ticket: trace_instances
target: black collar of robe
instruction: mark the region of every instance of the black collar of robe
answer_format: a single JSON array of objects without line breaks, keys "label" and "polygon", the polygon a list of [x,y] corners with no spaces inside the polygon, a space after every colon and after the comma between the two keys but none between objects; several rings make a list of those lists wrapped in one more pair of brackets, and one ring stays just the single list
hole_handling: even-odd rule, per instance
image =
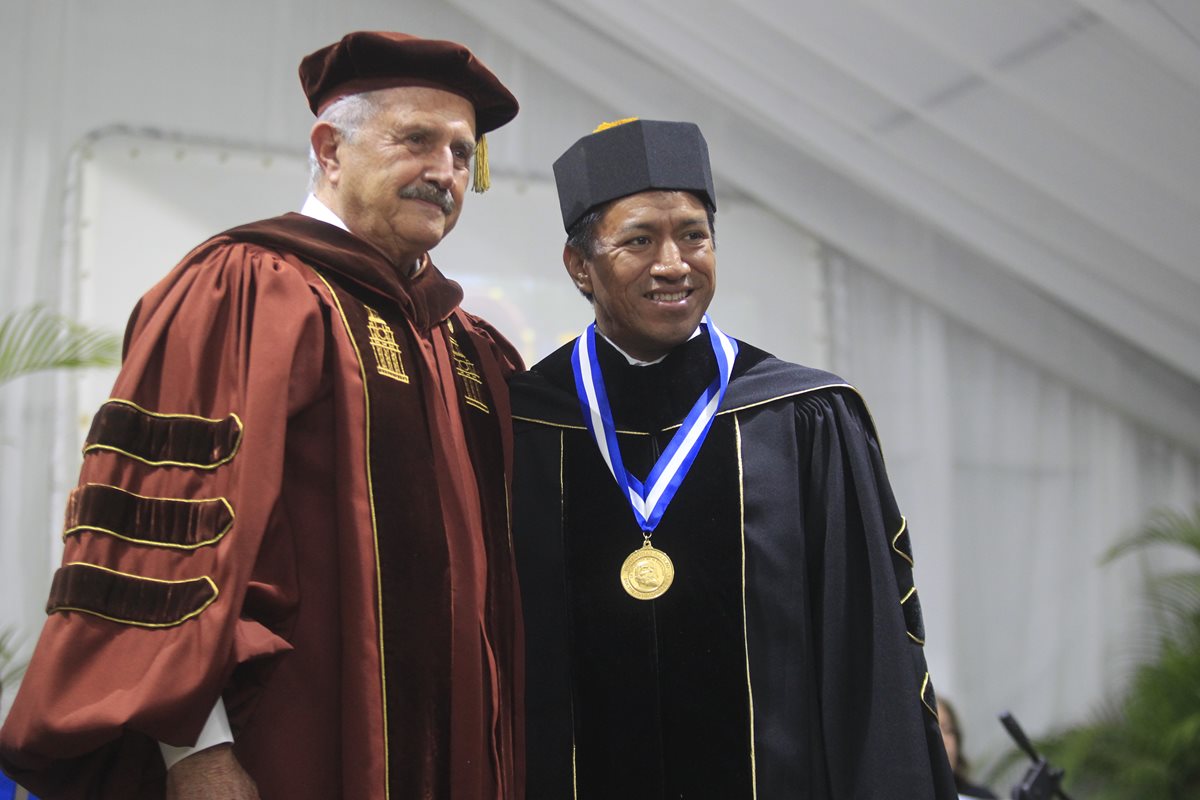
[{"label": "black collar of robe", "polygon": [[[623,355],[601,336],[596,337],[598,355],[617,430],[652,431],[680,425],[701,393],[716,376],[716,361],[706,329],[701,334],[676,347],[660,363],[642,366],[630,365]],[[738,340],[738,352],[727,393],[717,413],[729,412],[826,387],[850,387],[835,374],[779,360],[767,352]],[[584,422],[575,387],[571,357],[575,344],[572,340],[523,373],[510,380],[514,417],[561,427],[584,427]]]}]

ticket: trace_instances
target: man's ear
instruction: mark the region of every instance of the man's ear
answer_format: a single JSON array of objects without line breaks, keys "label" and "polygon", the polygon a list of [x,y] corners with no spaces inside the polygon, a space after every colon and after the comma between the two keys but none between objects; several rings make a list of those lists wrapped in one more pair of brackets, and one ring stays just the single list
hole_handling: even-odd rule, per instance
[{"label": "man's ear", "polygon": [[567,245],[563,251],[563,263],[568,275],[579,291],[590,298],[592,294],[592,287],[590,269],[590,265],[578,249]]},{"label": "man's ear", "polygon": [[312,149],[321,168],[324,181],[336,186],[340,174],[340,163],[338,153],[338,148],[341,143],[341,135],[335,127],[326,121],[317,121],[310,132],[310,141]]}]

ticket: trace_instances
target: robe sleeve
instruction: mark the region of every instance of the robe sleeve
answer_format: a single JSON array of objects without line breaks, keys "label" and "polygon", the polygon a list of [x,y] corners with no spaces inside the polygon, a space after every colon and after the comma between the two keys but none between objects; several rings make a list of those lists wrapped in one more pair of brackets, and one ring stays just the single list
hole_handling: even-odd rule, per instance
[{"label": "robe sleeve", "polygon": [[807,395],[796,404],[800,452],[809,454],[800,475],[822,732],[831,798],[903,797],[909,800],[949,800],[957,796],[936,719],[936,703],[923,652],[924,634],[913,574],[913,556],[906,523],[892,495],[876,433],[860,397],[849,389]]},{"label": "robe sleeve", "polygon": [[[157,743],[191,745],[238,664],[287,652],[287,608],[297,600],[294,585],[263,583],[253,570],[265,536],[287,516],[278,512],[289,418],[326,390],[323,366],[326,343],[324,307],[302,268],[255,246],[216,240],[194,252],[138,304],[128,326],[123,364],[110,398],[97,413],[87,440],[79,484],[70,497],[63,530],[64,558],[52,584],[45,624],[22,685],[0,735],[0,763],[19,782],[45,798],[134,798],[160,793],[163,767]],[[258,608],[272,608],[272,620],[256,618]]]}]

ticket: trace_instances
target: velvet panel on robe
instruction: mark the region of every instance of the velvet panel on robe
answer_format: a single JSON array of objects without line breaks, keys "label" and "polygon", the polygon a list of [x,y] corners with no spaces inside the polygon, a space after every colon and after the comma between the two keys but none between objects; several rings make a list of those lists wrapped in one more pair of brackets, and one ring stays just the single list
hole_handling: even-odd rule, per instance
[{"label": "velvet panel on robe", "polygon": [[[569,344],[510,382],[515,420],[514,537],[526,620],[527,660],[528,783],[530,800],[645,798],[890,798],[950,800],[956,793],[941,741],[925,662],[907,529],[890,490],[873,427],[858,395],[838,377],[779,361],[742,343],[730,387],[706,440],[651,540],[675,562],[675,581],[662,597],[647,602],[627,596],[618,577],[622,561],[643,542],[641,532],[583,421],[576,398]],[[717,368],[706,336],[699,336],[679,347],[657,366],[633,367],[602,340],[597,348],[627,469],[643,478]]]},{"label": "velvet panel on robe", "polygon": [[224,697],[234,730],[235,752],[266,798],[519,798],[523,794],[520,612],[509,531],[507,482],[512,454],[505,377],[520,365],[514,349],[485,323],[457,308],[462,291],[429,263],[414,279],[400,278],[381,253],[341,229],[293,213],[229,231],[200,246],[140,302],[130,321],[122,370],[89,435],[80,481],[67,511],[64,563],[52,587],[48,619],[0,739],[4,769],[43,798],[162,798],[164,770],[156,742],[191,745],[218,697]]}]

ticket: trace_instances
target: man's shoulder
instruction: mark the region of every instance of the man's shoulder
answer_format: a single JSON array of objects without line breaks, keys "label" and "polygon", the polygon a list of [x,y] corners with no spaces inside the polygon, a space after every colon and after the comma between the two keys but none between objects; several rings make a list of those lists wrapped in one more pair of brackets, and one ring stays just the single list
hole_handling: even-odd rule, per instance
[{"label": "man's shoulder", "polygon": [[243,244],[258,249],[274,252],[281,255],[288,254],[299,256],[304,261],[312,252],[327,249],[331,243],[344,237],[355,243],[359,240],[335,226],[301,214],[290,212],[285,214],[239,225],[214,235],[205,244],[216,245]]},{"label": "man's shoulder", "polygon": [[[572,368],[571,364],[572,352],[575,346],[575,340],[573,339],[555,350],[537,362],[526,372],[514,377],[514,382],[534,384],[546,381],[561,383],[566,376],[570,376]],[[570,385],[574,386],[572,377]]]},{"label": "man's shoulder", "polygon": [[821,369],[783,360],[746,342],[738,341],[739,352],[732,378],[721,408],[722,413],[774,402],[779,402],[822,391],[848,391],[856,393],[853,386],[836,374]]},{"label": "man's shoulder", "polygon": [[513,413],[518,420],[543,422],[551,424],[578,427],[581,423],[578,401],[575,393],[571,357],[574,340],[557,349],[524,372],[514,375],[509,382]]},{"label": "man's shoulder", "polygon": [[[301,215],[290,213],[237,226],[215,234],[198,244],[180,260],[180,265],[185,266],[212,260],[215,254],[237,247],[247,251],[269,254],[280,260],[285,260],[292,256],[298,256],[303,260],[302,254],[306,241],[323,236],[325,231],[303,224],[297,224],[297,220],[308,220]],[[311,220],[320,225],[319,221]]]},{"label": "man's shoulder", "polygon": [[[142,317],[162,307],[174,308],[183,303],[210,304],[235,297],[239,291],[262,291],[267,286],[278,286],[280,281],[297,285],[296,281],[312,283],[311,275],[300,266],[312,263],[286,245],[287,240],[281,232],[289,229],[288,223],[279,223],[292,214],[272,219],[264,220],[217,234],[202,242],[185,255],[174,267],[144,293],[134,311],[134,317]],[[277,234],[277,241],[242,234],[242,230],[261,231],[274,230]]]},{"label": "man's shoulder", "polygon": [[[293,272],[308,281],[311,277],[310,269],[324,275],[345,275],[369,286],[383,285],[390,290],[387,278],[394,280],[394,271],[380,252],[352,234],[334,225],[297,213],[289,213],[240,225],[218,233],[201,243],[185,256],[166,281],[172,282],[182,276],[219,265],[221,269],[252,273],[264,268],[283,273]],[[372,280],[372,276],[384,276],[379,280]]]},{"label": "man's shoulder", "polygon": [[198,245],[184,260],[219,248],[237,246],[272,253],[284,258],[316,263],[331,263],[354,258],[383,259],[382,254],[348,231],[320,220],[293,212],[238,225],[213,235]]}]

